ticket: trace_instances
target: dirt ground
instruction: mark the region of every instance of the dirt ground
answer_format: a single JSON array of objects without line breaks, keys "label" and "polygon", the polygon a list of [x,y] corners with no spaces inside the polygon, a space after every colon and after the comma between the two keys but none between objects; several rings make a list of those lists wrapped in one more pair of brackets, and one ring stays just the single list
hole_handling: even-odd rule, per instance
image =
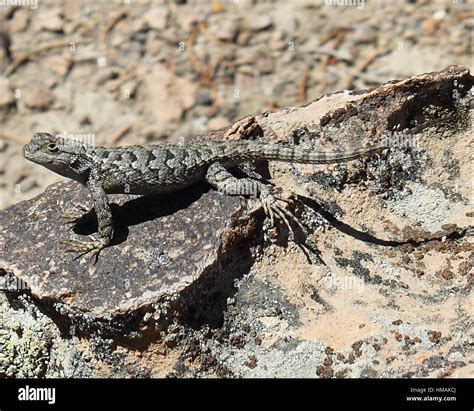
[{"label": "dirt ground", "polygon": [[174,142],[185,141],[200,133],[221,127],[247,115],[305,104],[324,94],[346,89],[362,89],[395,79],[441,69],[453,64],[472,66],[472,37],[467,34],[472,27],[473,4],[461,1],[365,1],[342,6],[328,2],[264,2],[254,5],[247,1],[227,1],[152,2],[123,4],[119,2],[31,1],[28,6],[0,6],[1,19],[0,68],[1,208],[38,194],[61,177],[28,162],[21,157],[21,148],[38,130],[92,141],[101,145],[125,145],[167,141]]},{"label": "dirt ground", "polygon": [[[473,2],[459,1],[363,1],[277,2],[223,1],[79,2],[70,0],[1,6],[0,149],[1,205],[3,209],[43,193],[46,187],[64,178],[24,159],[20,152],[35,132],[44,131],[108,146],[162,142],[185,143],[198,134],[223,127],[243,117],[306,104],[324,95],[347,89],[359,90],[458,64],[472,69]],[[38,347],[35,356],[19,349],[24,366],[12,359],[4,373],[11,376],[86,377],[94,376],[145,377],[153,376],[320,377],[472,377],[474,360],[468,349],[472,341],[472,242],[465,237],[446,241],[446,235],[416,247],[390,249],[357,240],[320,222],[309,222],[322,229],[313,235],[326,265],[310,265],[296,245],[268,245],[246,274],[238,278],[235,296],[228,300],[221,329],[176,330],[138,350],[98,338],[64,340],[48,317],[36,311],[34,299],[25,303],[22,314],[4,301],[4,328],[26,327],[33,342],[11,336],[12,345]],[[419,179],[414,178],[389,198],[354,185],[334,193],[313,180],[297,186],[287,168],[272,168],[276,183],[305,195],[309,191],[335,210],[335,214],[361,231],[389,240],[400,239],[407,229],[431,233],[442,232],[447,223],[467,229],[472,223],[472,138],[467,131],[446,142],[424,135],[423,148],[429,155],[429,161],[423,160]],[[301,165],[298,176],[315,170]],[[180,334],[181,344],[166,344]]]}]

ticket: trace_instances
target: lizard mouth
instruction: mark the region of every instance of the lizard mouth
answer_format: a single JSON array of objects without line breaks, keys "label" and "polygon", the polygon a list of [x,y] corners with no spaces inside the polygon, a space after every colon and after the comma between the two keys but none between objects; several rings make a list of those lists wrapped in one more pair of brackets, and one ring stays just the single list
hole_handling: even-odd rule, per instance
[{"label": "lizard mouth", "polygon": [[35,163],[41,164],[39,160],[38,155],[40,153],[38,145],[31,143],[27,143],[23,148],[23,157],[26,159]]},{"label": "lizard mouth", "polygon": [[23,157],[29,160],[34,161],[34,154],[37,150],[38,148],[37,146],[30,143],[28,144],[26,144],[23,148]]},{"label": "lizard mouth", "polygon": [[32,149],[31,144],[26,144],[23,148],[23,157],[25,157],[27,159],[31,160],[31,155]]}]

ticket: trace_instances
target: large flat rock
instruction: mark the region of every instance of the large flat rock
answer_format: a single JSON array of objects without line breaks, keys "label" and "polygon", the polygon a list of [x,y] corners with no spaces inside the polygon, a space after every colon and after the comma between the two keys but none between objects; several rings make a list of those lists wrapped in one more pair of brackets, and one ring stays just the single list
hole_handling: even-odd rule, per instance
[{"label": "large flat rock", "polygon": [[[472,77],[465,67],[449,67],[445,70],[390,82],[372,90],[338,92],[301,107],[249,117],[199,138],[207,140],[262,138],[324,150],[339,149],[380,141],[386,135],[393,137],[393,146],[385,153],[348,163],[322,166],[271,163],[268,170],[275,185],[298,195],[297,213],[309,232],[307,244],[318,252],[319,261],[311,266],[303,253],[279,230],[262,230],[262,211],[248,200],[223,196],[202,185],[163,198],[111,196],[116,227],[116,242],[102,252],[96,266],[87,257],[73,261],[60,242],[71,236],[61,218],[64,209],[89,204],[87,190],[74,183],[54,185],[40,196],[2,211],[0,274],[12,287],[0,296],[5,314],[0,313],[0,348],[7,348],[0,355],[0,376],[58,376],[168,376],[307,377],[471,377],[473,370],[471,329],[473,269],[472,150]],[[74,227],[81,236],[97,232],[97,228],[93,218]],[[90,333],[85,339],[72,336],[71,325]],[[30,289],[18,293],[18,280],[24,280]]]},{"label": "large flat rock", "polygon": [[[240,198],[223,195],[200,185],[187,191],[165,196],[132,197],[123,195],[111,196],[115,225],[115,242],[101,252],[96,264],[89,254],[78,258],[79,254],[65,252],[65,244],[71,236],[84,237],[97,231],[97,224],[94,212],[89,212],[81,222],[71,227],[64,223],[63,213],[78,205],[88,205],[89,195],[85,188],[74,182],[55,184],[34,199],[20,203],[1,212],[2,230],[0,268],[24,282],[33,296],[50,304],[59,303],[62,312],[78,315],[87,313],[88,319],[101,320],[112,319],[118,316],[130,315],[153,304],[176,301],[185,293],[198,300],[186,302],[185,306],[194,306],[200,300],[190,290],[215,277],[224,267],[228,273],[200,297],[220,291],[229,286],[226,282],[237,268],[249,262],[247,253],[234,250],[245,237],[247,243],[256,227],[248,224],[250,214],[246,213],[246,202]],[[156,323],[160,322],[160,316],[155,316]],[[216,301],[207,301],[210,307]]]}]

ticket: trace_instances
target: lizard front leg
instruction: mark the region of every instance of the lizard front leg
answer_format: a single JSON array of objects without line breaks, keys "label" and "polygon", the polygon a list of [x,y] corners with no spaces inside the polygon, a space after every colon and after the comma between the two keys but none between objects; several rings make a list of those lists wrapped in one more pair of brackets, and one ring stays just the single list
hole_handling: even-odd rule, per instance
[{"label": "lizard front leg", "polygon": [[89,236],[89,241],[84,241],[75,239],[71,240],[69,250],[67,251],[87,253],[93,251],[98,257],[98,253],[111,242],[113,235],[113,222],[111,209],[107,197],[96,172],[92,170],[86,183],[86,185],[91,195],[98,223],[98,231],[99,237]]}]

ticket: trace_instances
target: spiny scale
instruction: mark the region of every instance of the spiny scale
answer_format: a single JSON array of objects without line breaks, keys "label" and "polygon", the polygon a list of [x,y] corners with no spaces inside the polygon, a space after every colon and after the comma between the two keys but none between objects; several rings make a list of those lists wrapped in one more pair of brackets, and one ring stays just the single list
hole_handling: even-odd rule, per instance
[{"label": "spiny scale", "polygon": [[121,166],[130,165],[134,168],[143,168],[147,166],[151,169],[159,169],[164,164],[156,160],[166,156],[165,165],[178,168],[181,163],[188,168],[198,168],[216,161],[237,164],[243,162],[261,159],[265,160],[312,164],[327,164],[350,160],[374,153],[383,151],[386,147],[381,145],[376,145],[352,150],[338,151],[328,151],[314,152],[307,149],[295,147],[289,147],[273,144],[264,144],[251,141],[228,141],[222,142],[197,143],[186,145],[150,145],[109,148],[97,147],[91,149],[106,167],[111,163]]},{"label": "spiny scale", "polygon": [[251,178],[237,179],[227,170],[244,162],[261,159],[298,163],[323,164],[347,161],[384,150],[386,147],[379,145],[349,151],[317,152],[308,149],[271,144],[265,144],[253,141],[228,141],[201,143],[195,143],[187,145],[149,145],[109,148],[90,146],[73,143],[46,133],[37,133],[24,148],[24,157],[55,172],[84,184],[90,192],[98,220],[99,238],[89,242],[78,240],[73,241],[73,250],[87,252],[92,251],[97,253],[109,244],[113,235],[113,222],[107,194],[118,193],[137,194],[165,193],[182,189],[200,180],[204,180],[220,191],[229,195],[238,195],[246,193],[250,183],[272,222],[276,214],[287,226],[293,217],[278,204],[278,200],[271,192],[271,187]]}]

